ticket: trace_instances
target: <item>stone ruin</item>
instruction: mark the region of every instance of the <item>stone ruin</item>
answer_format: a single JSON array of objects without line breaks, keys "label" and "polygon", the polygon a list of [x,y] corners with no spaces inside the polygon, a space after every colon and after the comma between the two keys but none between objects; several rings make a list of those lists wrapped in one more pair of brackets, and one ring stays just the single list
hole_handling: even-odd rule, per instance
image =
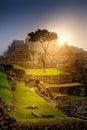
[{"label": "stone ruin", "polygon": [[[0,64],[17,64],[24,67],[29,66],[27,67],[31,66],[29,67],[35,67],[35,65],[39,67],[43,66],[42,63],[41,58],[41,54],[45,53],[44,52],[40,43],[38,42],[34,42],[28,41],[27,37],[24,42],[24,40],[14,40],[8,48],[6,52],[3,52],[5,53],[1,56],[0,57]],[[51,64],[50,65],[53,63],[54,64],[55,59],[54,57],[56,56],[52,53],[57,52],[57,46],[56,42],[52,42],[54,43],[50,44],[48,51],[49,54],[48,55],[47,64]],[[54,47],[55,49],[52,48]],[[52,60],[54,59],[54,61]]]},{"label": "stone ruin", "polygon": [[17,64],[24,67],[29,66],[27,67],[32,66],[34,65],[31,65],[31,63],[36,64],[38,63],[39,56],[40,54],[38,53],[42,53],[39,51],[43,51],[41,49],[41,47],[39,43],[31,42],[27,40],[23,41],[24,40],[14,40],[8,48],[6,52],[5,51],[3,56],[2,54],[0,57],[0,64]]},{"label": "stone ruin", "polygon": [[26,62],[30,60],[28,46],[29,45],[25,44],[23,40],[14,40],[10,46],[9,45],[8,49],[4,54],[3,59],[4,57],[3,62],[13,63],[18,62]]}]

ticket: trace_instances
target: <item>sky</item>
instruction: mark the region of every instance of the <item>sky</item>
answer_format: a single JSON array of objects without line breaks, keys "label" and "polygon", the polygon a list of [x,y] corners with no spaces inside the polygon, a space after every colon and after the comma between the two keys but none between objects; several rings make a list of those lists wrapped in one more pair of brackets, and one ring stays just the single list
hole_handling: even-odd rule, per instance
[{"label": "sky", "polygon": [[12,42],[14,40],[24,40],[29,32],[35,31],[38,29],[48,29],[48,31],[52,31],[58,33],[58,37],[63,36],[64,40],[70,45],[76,46],[84,49],[87,50],[87,0],[0,0],[0,54],[2,54]]}]

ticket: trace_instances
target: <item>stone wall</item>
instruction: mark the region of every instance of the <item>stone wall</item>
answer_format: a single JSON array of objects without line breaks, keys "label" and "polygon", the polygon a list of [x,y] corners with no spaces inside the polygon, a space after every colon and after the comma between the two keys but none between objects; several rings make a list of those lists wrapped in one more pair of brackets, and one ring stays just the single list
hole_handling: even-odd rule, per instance
[{"label": "stone wall", "polygon": [[53,93],[62,94],[66,95],[70,95],[83,96],[87,96],[87,87],[83,85],[81,86],[67,87],[51,87],[47,88],[47,91]]},{"label": "stone wall", "polygon": [[[48,83],[56,84],[61,83],[71,83],[72,81],[72,76],[67,74],[65,75],[61,74],[63,75],[56,76],[58,75],[54,76],[56,75],[52,76],[54,75],[44,76],[35,76],[35,78],[40,80],[41,81]],[[28,77],[30,77],[29,74]]]}]

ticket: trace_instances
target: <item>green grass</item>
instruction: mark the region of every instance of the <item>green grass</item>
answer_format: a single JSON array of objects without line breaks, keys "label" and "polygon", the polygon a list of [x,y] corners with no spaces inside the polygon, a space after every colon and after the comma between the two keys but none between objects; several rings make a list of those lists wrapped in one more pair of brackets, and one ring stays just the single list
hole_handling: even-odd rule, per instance
[{"label": "green grass", "polygon": [[[17,82],[16,89],[17,90],[13,91],[11,89],[11,83],[15,81],[10,81],[10,85],[9,85],[6,75],[4,73],[0,72],[0,96],[4,102],[5,102],[9,105],[11,105],[12,102],[10,101],[13,101],[14,107],[14,111],[10,112],[9,113],[6,109],[7,115],[8,113],[11,117],[15,117],[16,120],[20,123],[26,124],[29,123],[27,124],[36,123],[43,123],[47,122],[47,123],[49,122],[51,123],[55,122],[59,122],[63,120],[66,121],[72,120],[72,118],[66,116],[59,110],[48,103],[41,97],[34,92],[29,88],[24,85],[23,83]],[[48,118],[36,117],[32,116],[31,112],[35,112],[41,115],[46,114],[52,114],[56,117],[52,118]],[[38,106],[39,109],[36,110],[28,109],[25,108],[32,105],[34,105]]]},{"label": "green grass", "polygon": [[27,75],[40,75],[44,76],[49,75],[55,75],[66,74],[70,74],[68,73],[64,72],[55,68],[47,68],[45,73],[43,69],[25,69]]},{"label": "green grass", "polygon": [[[63,112],[59,112],[61,111],[57,109],[52,106],[48,103],[41,97],[34,92],[29,88],[24,85],[24,84],[19,82],[18,84],[17,82],[16,90],[14,91],[12,91],[10,85],[11,85],[11,82],[9,86],[9,84],[7,78],[5,74],[0,72],[0,96],[4,102],[5,102],[9,105],[11,105],[11,101],[13,101],[14,105],[14,111],[8,113],[8,111],[6,111],[9,115],[14,117],[16,118],[18,122],[22,123],[29,122],[36,123],[41,122],[56,121],[61,118],[64,118],[64,114],[61,113]],[[46,114],[54,114],[55,116],[55,118],[36,118],[32,116],[31,112],[35,112],[41,115]],[[39,109],[36,110],[28,109],[25,108],[32,105],[34,105],[38,106]]]},{"label": "green grass", "polygon": [[0,96],[5,103],[6,101],[8,105],[12,103],[10,101],[11,95],[10,86],[9,86],[7,78],[5,74],[1,72],[0,73]]},{"label": "green grass", "polygon": [[77,96],[71,95],[69,96],[71,100],[76,100],[83,99],[87,99],[87,97]]},{"label": "green grass", "polygon": [[[52,106],[48,103],[41,97],[31,90],[31,89],[27,87],[26,88],[24,84],[20,83],[18,83],[17,86],[16,91],[13,92],[14,103],[15,107],[15,117],[18,121],[22,123],[27,122],[32,122],[34,123],[48,121],[46,122],[51,121],[57,121],[59,117],[60,118],[61,118],[65,115],[61,113],[60,110],[59,110]],[[54,114],[55,116],[55,118],[49,118],[51,119],[47,118],[36,118],[32,116],[31,112],[35,112],[41,115],[46,114]],[[39,107],[40,108],[36,110],[26,109],[27,106],[32,106],[30,105],[35,105]]]},{"label": "green grass", "polygon": [[37,75],[44,76],[48,75],[46,76],[51,75],[58,75],[63,74],[68,75],[66,74],[70,75],[70,73],[59,70],[56,68],[46,68],[46,72],[44,72],[44,69],[33,69],[29,68],[31,69],[26,69],[18,65],[15,64],[12,66],[16,69],[21,69],[25,70],[26,74],[29,75]]},{"label": "green grass", "polygon": [[14,69],[21,69],[26,70],[24,68],[18,65],[14,64],[13,65]]}]

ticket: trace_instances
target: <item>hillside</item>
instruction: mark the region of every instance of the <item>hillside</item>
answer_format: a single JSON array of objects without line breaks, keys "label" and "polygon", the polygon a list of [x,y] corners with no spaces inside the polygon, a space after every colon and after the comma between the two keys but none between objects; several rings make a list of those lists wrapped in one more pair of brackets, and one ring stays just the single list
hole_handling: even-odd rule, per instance
[{"label": "hillside", "polygon": [[[20,122],[24,123],[25,122],[43,122],[48,121],[46,122],[50,121],[48,122],[53,121],[57,121],[59,117],[60,118],[63,118],[64,116],[65,115],[61,113],[60,110],[57,109],[52,106],[48,103],[42,98],[34,92],[27,87],[25,87],[25,85],[21,83],[17,83],[16,89],[17,90],[13,92],[14,105],[15,107],[16,119]],[[37,113],[41,116],[47,114],[45,115],[50,114],[52,114],[56,117],[54,118],[50,118],[46,119],[42,117],[41,118],[39,117],[35,118],[31,113],[33,112]],[[32,109],[27,108],[30,106],[37,106],[37,108],[35,110],[31,108]]]},{"label": "hillside", "polygon": [[[62,130],[64,127],[64,130],[67,130],[67,128],[78,128],[75,130],[78,130],[78,129],[80,125],[80,129],[79,130],[84,130],[82,129],[87,128],[86,122],[83,119],[82,121],[83,118],[87,119],[83,116],[82,116],[79,118],[74,118],[75,114],[73,110],[79,107],[76,104],[76,107],[72,105],[71,105],[69,109],[68,104],[69,102],[73,103],[75,103],[73,101],[77,102],[79,106],[79,100],[83,100],[81,102],[81,107],[85,112],[85,105],[83,105],[83,103],[87,103],[85,97],[80,97],[70,96],[71,100],[69,101],[69,96],[64,96],[62,95],[57,98],[60,98],[55,100],[52,98],[51,91],[49,94],[50,97],[47,97],[43,92],[43,96],[42,96],[39,94],[37,94],[35,90],[37,90],[38,86],[32,86],[31,88],[31,84],[27,84],[27,86],[26,86],[24,81],[19,81],[11,79],[5,74],[1,72],[0,73],[0,111],[1,116],[0,119],[1,119],[0,126],[1,128],[5,127],[12,130],[14,129],[27,130],[27,128],[36,130],[36,128],[44,130],[44,128],[46,129],[50,128],[51,129],[58,129]],[[35,85],[35,81],[31,80],[32,85]],[[9,125],[5,124],[6,121],[10,122],[9,123]],[[43,87],[39,88],[39,92],[43,89],[41,88]],[[55,101],[57,106],[55,107],[54,105]],[[2,114],[3,110],[5,112],[4,115]],[[42,86],[46,84],[43,84],[42,82]],[[1,99],[2,101],[4,103],[1,103]],[[20,67],[19,67],[19,68],[23,69]],[[79,117],[79,116],[80,115],[76,116]],[[3,123],[3,124],[1,123],[2,121]],[[72,106],[72,110],[71,108]],[[12,126],[11,124],[12,122]]]},{"label": "hillside", "polygon": [[[59,110],[56,108],[52,106],[48,103],[42,98],[34,92],[29,88],[24,85],[23,83],[17,82],[16,85],[16,89],[15,91],[11,90],[11,86],[10,86],[12,83],[11,81],[9,86],[8,82],[8,79],[7,81],[6,75],[0,72],[0,96],[4,102],[8,105],[6,109],[7,113],[11,116],[15,118],[18,122],[24,123],[31,122],[43,122],[58,121],[59,119],[60,117],[60,119],[64,118],[64,114]],[[34,115],[30,114],[33,112],[38,113],[40,116],[45,115],[54,115],[54,118],[50,118],[46,119],[48,118],[38,117],[34,117]],[[37,109],[33,110],[35,109],[29,108],[31,109],[27,108],[30,106],[37,106]],[[10,111],[9,109],[10,107]]]}]

